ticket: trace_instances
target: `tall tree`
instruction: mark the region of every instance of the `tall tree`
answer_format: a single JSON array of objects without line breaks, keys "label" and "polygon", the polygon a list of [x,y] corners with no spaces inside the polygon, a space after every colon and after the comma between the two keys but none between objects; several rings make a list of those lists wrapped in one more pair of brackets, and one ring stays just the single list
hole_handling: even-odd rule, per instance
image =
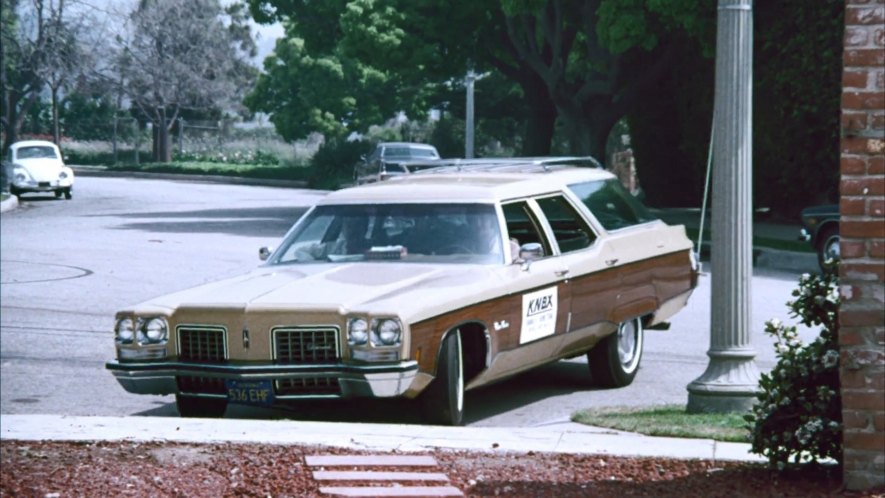
[{"label": "tall tree", "polygon": [[[555,116],[561,123],[572,153],[603,156],[607,137],[613,125],[639,102],[639,97],[662,75],[678,51],[667,35],[670,30],[686,31],[699,26],[697,0],[467,0],[355,0],[351,2],[313,2],[306,0],[249,0],[257,19],[314,19],[324,9],[327,25],[332,25],[344,52],[365,64],[399,76],[405,81],[430,83],[460,77],[469,69],[495,70],[519,84],[537,129],[529,131],[533,138],[540,137],[547,147],[526,139],[534,150],[548,151]],[[633,71],[630,78],[624,77],[625,58],[637,59],[635,52],[646,54],[641,71]],[[619,17],[626,13],[639,25],[631,26]],[[331,13],[338,15],[338,24],[328,22]]]},{"label": "tall tree", "polygon": [[31,108],[36,104],[45,85],[45,78],[43,73],[52,62],[50,54],[56,47],[52,34],[57,31],[61,22],[61,11],[53,1],[34,0],[23,6],[18,0],[3,0],[0,12],[2,19],[2,70],[0,74],[3,96],[3,111],[1,121],[4,134],[3,150],[7,149],[9,145],[17,140],[22,124]]},{"label": "tall tree", "polygon": [[2,0],[2,76],[3,105],[2,120],[5,147],[17,140],[23,123],[42,96],[42,92],[48,87],[51,99],[52,131],[55,141],[59,142],[61,133],[59,118],[60,98],[75,86],[90,80],[97,65],[95,56],[106,39],[105,27],[93,15],[95,8],[79,0],[33,0],[22,2],[15,0]]},{"label": "tall tree", "polygon": [[185,2],[154,0],[142,0],[131,16],[132,32],[128,39],[124,40],[120,63],[124,90],[135,105],[153,123],[155,161],[171,161],[171,149],[169,132],[182,109],[204,110],[213,109],[229,112],[241,112],[239,105],[255,74],[248,58],[255,54],[255,44],[247,25],[243,4],[234,4],[223,10],[218,0],[192,0]]}]

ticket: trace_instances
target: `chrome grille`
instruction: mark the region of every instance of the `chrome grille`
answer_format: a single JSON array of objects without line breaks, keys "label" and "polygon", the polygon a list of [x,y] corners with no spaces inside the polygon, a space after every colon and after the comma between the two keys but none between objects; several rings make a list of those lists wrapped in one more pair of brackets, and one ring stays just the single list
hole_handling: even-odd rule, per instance
[{"label": "chrome grille", "polygon": [[179,358],[184,361],[221,362],[226,361],[226,336],[225,329],[221,327],[183,326],[179,326],[177,330],[179,343]]},{"label": "chrome grille", "polygon": [[318,378],[307,378],[283,379],[275,381],[275,391],[276,395],[340,395],[340,387],[337,378],[331,377],[320,377]]},{"label": "chrome grille", "polygon": [[334,328],[279,328],[273,330],[275,359],[278,363],[289,364],[311,364],[334,363],[339,359],[338,348],[338,330]]}]

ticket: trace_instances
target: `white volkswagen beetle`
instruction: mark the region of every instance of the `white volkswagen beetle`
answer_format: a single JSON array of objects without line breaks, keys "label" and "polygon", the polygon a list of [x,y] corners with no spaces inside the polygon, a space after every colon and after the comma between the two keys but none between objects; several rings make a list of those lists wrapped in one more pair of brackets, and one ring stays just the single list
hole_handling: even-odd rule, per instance
[{"label": "white volkswagen beetle", "polygon": [[54,192],[57,197],[64,195],[66,199],[71,199],[74,180],[74,172],[64,164],[63,158],[58,146],[51,142],[38,140],[18,141],[11,145],[9,151],[9,160],[12,170],[10,176],[10,193],[19,197],[24,193],[47,192]]}]

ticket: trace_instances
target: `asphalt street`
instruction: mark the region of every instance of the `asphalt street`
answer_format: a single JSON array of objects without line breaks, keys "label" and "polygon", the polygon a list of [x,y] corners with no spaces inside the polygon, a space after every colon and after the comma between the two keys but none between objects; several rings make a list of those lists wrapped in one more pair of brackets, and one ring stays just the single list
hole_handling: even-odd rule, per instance
[{"label": "asphalt street", "polygon": [[[398,448],[455,447],[487,450],[491,448],[564,452],[585,451],[562,442],[582,439],[581,449],[616,455],[650,455],[695,458],[757,459],[747,453],[747,446],[729,446],[706,440],[672,440],[668,438],[648,438],[573,424],[566,419],[547,420],[539,425],[529,421],[524,428],[493,427],[497,422],[493,415],[474,427],[462,428],[465,432],[445,433],[419,425],[374,423],[361,424],[344,420],[331,423],[311,421],[256,420],[261,414],[249,417],[203,423],[182,420],[176,427],[191,428],[178,434],[215,441],[236,441],[249,434],[249,440],[278,439],[275,423],[288,423],[286,433],[310,435],[299,442],[360,447],[394,447]],[[78,437],[82,439],[161,439],[176,440],[176,434],[167,434],[158,426],[169,427],[167,416],[175,414],[147,413],[143,416],[111,417],[86,417],[63,415],[11,414],[4,408],[0,420],[0,436],[5,439],[37,439]],[[757,270],[763,272],[812,272],[817,270],[813,253],[797,253],[762,249],[755,259]],[[756,229],[765,231],[766,236],[794,240],[799,226],[785,225],[757,224]],[[550,382],[570,382],[571,366],[567,363],[542,373],[561,377]],[[52,278],[59,278],[59,272],[69,272],[68,278],[77,278],[81,268],[62,266],[53,270]],[[16,208],[18,202],[13,197],[1,203],[3,212]],[[666,214],[681,218],[691,224],[692,214],[689,210]],[[676,389],[684,393],[684,379],[673,381],[664,375],[661,381],[679,384]],[[576,365],[575,376],[582,376],[586,365]],[[213,181],[252,183],[248,180],[224,179]],[[101,174],[100,172],[80,170],[77,175]],[[668,341],[664,333],[649,341]],[[654,404],[656,400],[646,394],[644,401]],[[688,320],[692,314],[704,312],[685,310]],[[667,357],[671,366],[678,358]],[[32,269],[30,273],[35,279],[40,277]],[[624,389],[623,396],[633,396]],[[516,394],[516,402],[524,401]],[[784,303],[774,303],[780,309]],[[648,361],[656,361],[652,354]],[[565,405],[571,404],[566,396]],[[504,385],[504,395],[509,391]],[[611,396],[610,392],[599,395]]]}]

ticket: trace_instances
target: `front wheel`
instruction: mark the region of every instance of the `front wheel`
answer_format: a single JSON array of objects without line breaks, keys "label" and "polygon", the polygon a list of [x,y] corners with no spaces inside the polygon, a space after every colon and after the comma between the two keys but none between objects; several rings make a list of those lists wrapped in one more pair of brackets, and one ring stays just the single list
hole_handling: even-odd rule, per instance
[{"label": "front wheel", "polygon": [[836,272],[840,258],[840,235],[837,228],[831,226],[820,237],[821,242],[818,248],[818,259],[819,265],[823,273],[827,274]]},{"label": "front wheel", "polygon": [[424,419],[431,424],[458,426],[463,423],[464,389],[464,376],[460,333],[456,330],[448,334],[443,341],[440,354],[438,360],[437,375],[421,396],[421,400]]},{"label": "front wheel", "polygon": [[639,368],[643,347],[643,328],[641,320],[638,316],[637,318],[620,323],[616,332],[606,337],[587,353],[589,366],[594,380],[603,387],[623,387],[631,384]]},{"label": "front wheel", "polygon": [[192,418],[219,418],[223,416],[227,407],[227,399],[197,397],[178,394],[176,397],[176,403],[178,411],[181,417]]},{"label": "front wheel", "polygon": [[70,200],[72,197],[72,190],[69,188],[64,190],[64,196],[66,200]]}]

